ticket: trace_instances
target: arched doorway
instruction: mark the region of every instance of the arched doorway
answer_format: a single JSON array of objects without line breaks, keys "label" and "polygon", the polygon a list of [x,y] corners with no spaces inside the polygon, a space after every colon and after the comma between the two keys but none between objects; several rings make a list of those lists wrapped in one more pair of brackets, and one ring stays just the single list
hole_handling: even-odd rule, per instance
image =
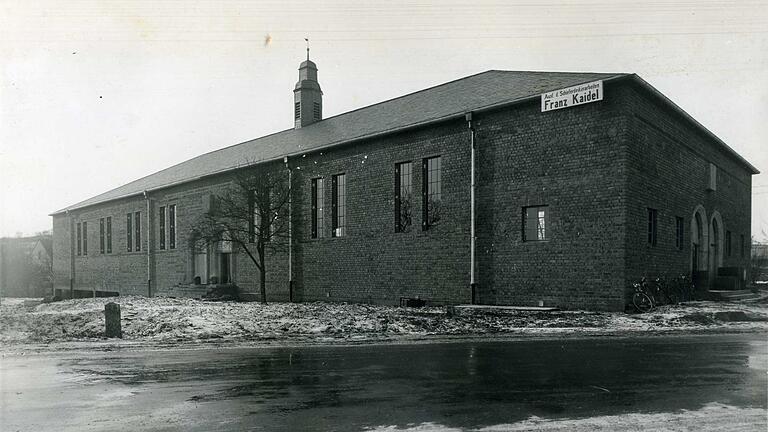
[{"label": "arched doorway", "polygon": [[707,226],[707,222],[706,213],[703,206],[699,205],[694,210],[690,225],[691,227],[691,268],[692,276],[695,272],[702,271],[708,270],[708,261],[707,261],[709,246],[709,230]]},{"label": "arched doorway", "polygon": [[717,271],[719,267],[722,267],[723,259],[723,255],[724,233],[722,219],[718,211],[714,211],[712,215],[709,227],[710,248],[709,255],[708,269],[712,278],[717,276]]}]

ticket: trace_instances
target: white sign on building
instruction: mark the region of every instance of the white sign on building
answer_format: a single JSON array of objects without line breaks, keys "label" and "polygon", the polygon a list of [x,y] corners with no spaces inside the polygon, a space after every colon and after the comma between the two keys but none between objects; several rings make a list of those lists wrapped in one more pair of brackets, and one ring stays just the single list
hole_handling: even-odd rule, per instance
[{"label": "white sign on building", "polygon": [[603,98],[603,82],[601,80],[557,90],[545,93],[541,95],[541,112],[545,112],[584,104],[602,100]]}]

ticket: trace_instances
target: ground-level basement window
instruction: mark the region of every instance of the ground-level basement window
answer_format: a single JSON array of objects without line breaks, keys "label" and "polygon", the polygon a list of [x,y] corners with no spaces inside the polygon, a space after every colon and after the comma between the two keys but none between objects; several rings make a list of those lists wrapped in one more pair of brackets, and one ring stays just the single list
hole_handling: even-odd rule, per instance
[{"label": "ground-level basement window", "polygon": [[647,236],[648,244],[654,246],[657,244],[657,217],[658,213],[656,209],[649,208],[647,209],[648,215],[648,231]]},{"label": "ground-level basement window", "polygon": [[531,206],[523,208],[523,241],[529,242],[536,241],[544,241],[549,240],[548,217],[549,217],[548,206]]}]

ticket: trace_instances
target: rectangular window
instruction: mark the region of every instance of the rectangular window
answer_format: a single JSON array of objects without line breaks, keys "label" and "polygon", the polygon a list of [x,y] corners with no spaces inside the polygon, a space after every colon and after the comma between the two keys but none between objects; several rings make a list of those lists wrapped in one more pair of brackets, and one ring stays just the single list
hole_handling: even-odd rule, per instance
[{"label": "rectangular window", "polygon": [[441,189],[441,156],[427,158],[422,161],[422,191],[423,195],[422,218],[422,229],[426,231],[430,227],[437,224],[441,218],[441,208],[442,204]]},{"label": "rectangular window", "polygon": [[132,220],[132,213],[128,213],[126,219],[126,232],[127,252],[131,252],[133,248],[132,233],[133,235]]},{"label": "rectangular window", "polygon": [[170,249],[176,249],[176,205],[174,204],[168,206],[169,231],[169,237],[168,241]]},{"label": "rectangular window", "polygon": [[100,254],[105,254],[106,248],[105,227],[105,220],[104,218],[100,218],[99,238],[100,240]]},{"label": "rectangular window", "polygon": [[301,103],[299,102],[295,102],[295,120],[296,120],[300,119],[301,115]]},{"label": "rectangular window", "polygon": [[340,237],[346,235],[346,185],[345,174],[337,174],[332,177],[332,237]]},{"label": "rectangular window", "polygon": [[134,229],[135,251],[141,251],[141,212],[135,212],[134,217]]},{"label": "rectangular window", "polygon": [[657,243],[657,209],[648,208],[648,231],[647,236],[648,244],[655,246]]},{"label": "rectangular window", "polygon": [[533,206],[523,208],[523,241],[529,242],[534,241],[544,241],[549,240],[548,221],[548,206]]},{"label": "rectangular window", "polygon": [[158,233],[159,247],[160,250],[165,250],[166,246],[166,209],[164,205],[159,208],[159,229]]},{"label": "rectangular window", "polygon": [[106,235],[107,249],[107,253],[110,254],[112,253],[112,222],[111,217],[107,217],[106,220]]},{"label": "rectangular window", "polygon": [[76,228],[76,236],[77,250],[77,254],[78,256],[82,255],[82,227],[81,223],[77,223]]},{"label": "rectangular window", "polygon": [[412,162],[403,162],[395,165],[395,207],[394,211],[395,221],[395,232],[406,232],[410,230],[412,219]]},{"label": "rectangular window", "polygon": [[726,251],[726,256],[730,257],[732,255],[731,238],[731,233],[730,231],[726,231],[726,236],[725,241],[726,243],[725,247]]},{"label": "rectangular window", "polygon": [[742,235],[740,235],[740,254],[741,258],[744,258],[745,256],[745,245],[746,245],[745,241],[745,237],[742,233]]},{"label": "rectangular window", "polygon": [[256,192],[252,190],[249,195],[248,200],[249,211],[250,217],[248,221],[249,237],[249,242],[252,243],[256,242],[256,227],[260,225],[260,218],[256,204]]},{"label": "rectangular window", "polygon": [[325,233],[324,228],[324,178],[317,178],[312,180],[311,201],[312,203],[311,208],[312,214],[311,219],[312,223],[311,230],[311,238],[323,238]]},{"label": "rectangular window", "polygon": [[87,255],[88,253],[88,243],[87,222],[82,222],[82,232],[83,236],[82,243],[82,249],[83,255]]},{"label": "rectangular window", "polygon": [[675,235],[676,243],[676,249],[682,250],[684,246],[684,219],[681,217],[675,217],[676,227],[676,237]]}]

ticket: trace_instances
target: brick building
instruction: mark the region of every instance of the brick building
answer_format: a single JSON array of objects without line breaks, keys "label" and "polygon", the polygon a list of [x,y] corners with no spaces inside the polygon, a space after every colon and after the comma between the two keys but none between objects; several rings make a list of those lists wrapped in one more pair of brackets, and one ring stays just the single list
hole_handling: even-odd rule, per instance
[{"label": "brick building", "polygon": [[[215,284],[235,284],[243,294],[256,291],[259,273],[239,250],[216,244],[203,255],[190,246],[189,226],[246,160],[251,170],[291,170],[292,211],[291,254],[278,251],[268,256],[267,290],[270,300],[317,300],[396,303],[403,297],[418,297],[436,303],[477,303],[524,305],[542,304],[570,308],[623,310],[631,283],[643,276],[694,273],[704,285],[745,281],[749,260],[751,176],[759,171],[636,74],[489,71],[325,119],[316,65],[308,60],[301,64],[295,95],[295,128],[205,154],[53,213],[55,289],[198,297]],[[542,94],[588,83],[601,94],[576,106],[544,106]]]}]

